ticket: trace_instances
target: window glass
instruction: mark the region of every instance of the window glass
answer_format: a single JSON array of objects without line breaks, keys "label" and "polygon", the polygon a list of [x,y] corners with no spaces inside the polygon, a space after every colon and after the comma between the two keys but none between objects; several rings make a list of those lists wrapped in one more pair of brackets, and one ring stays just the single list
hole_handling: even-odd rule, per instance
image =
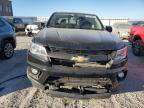
[{"label": "window glass", "polygon": [[98,30],[102,30],[103,28],[102,24],[100,22],[97,17],[93,15],[77,14],[67,14],[64,13],[60,14],[56,14],[52,17],[48,26],[50,27],[63,28],[68,28],[83,29],[89,29]]},{"label": "window glass", "polygon": [[0,18],[0,27],[3,27],[5,24]]},{"label": "window glass", "polygon": [[10,5],[8,8],[9,13],[13,12],[12,11]]},{"label": "window glass", "polygon": [[1,3],[0,5],[0,11],[4,10],[3,9],[3,5]]},{"label": "window glass", "polygon": [[6,6],[6,12],[11,13],[11,7],[10,6]]},{"label": "window glass", "polygon": [[19,18],[15,18],[14,21],[14,23],[18,23],[19,24],[24,22]]}]

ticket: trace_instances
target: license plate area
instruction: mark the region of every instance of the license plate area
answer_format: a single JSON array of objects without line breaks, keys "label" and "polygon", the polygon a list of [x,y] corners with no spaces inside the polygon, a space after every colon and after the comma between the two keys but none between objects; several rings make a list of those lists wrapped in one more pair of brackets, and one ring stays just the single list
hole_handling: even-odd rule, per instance
[{"label": "license plate area", "polygon": [[91,62],[87,63],[76,63],[72,66],[75,67],[81,67],[85,68],[88,67],[95,68],[99,68],[106,69],[106,65],[103,65],[99,63],[94,62]]}]

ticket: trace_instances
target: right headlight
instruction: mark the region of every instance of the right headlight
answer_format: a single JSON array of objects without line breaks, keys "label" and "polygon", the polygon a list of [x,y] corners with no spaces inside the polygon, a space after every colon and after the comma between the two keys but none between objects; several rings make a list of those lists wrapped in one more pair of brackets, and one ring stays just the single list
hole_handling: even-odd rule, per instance
[{"label": "right headlight", "polygon": [[43,46],[32,42],[31,46],[30,47],[30,51],[31,53],[41,57],[47,57],[47,52],[45,47]]},{"label": "right headlight", "polygon": [[126,58],[128,53],[128,49],[129,48],[125,47],[119,50],[117,50],[116,57],[115,58],[116,60],[120,60]]}]

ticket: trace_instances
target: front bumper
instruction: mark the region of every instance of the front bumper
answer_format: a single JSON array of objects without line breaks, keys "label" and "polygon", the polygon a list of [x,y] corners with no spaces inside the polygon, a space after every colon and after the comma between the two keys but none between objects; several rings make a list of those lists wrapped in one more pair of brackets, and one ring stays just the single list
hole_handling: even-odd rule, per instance
[{"label": "front bumper", "polygon": [[[77,91],[78,92],[73,91],[75,92],[64,91],[59,89],[54,89],[50,90],[52,89],[47,89],[46,93],[50,94],[51,96],[60,97],[66,97],[78,99],[88,99],[93,98],[98,99],[99,98],[103,99],[104,98],[110,98],[111,94],[111,93],[106,90],[105,91],[104,93],[90,93],[92,94],[88,93],[90,94],[84,93],[86,94],[81,94]],[[41,89],[45,90],[45,85],[44,85],[39,82],[35,80],[31,77],[30,77],[28,73],[28,78],[32,81],[33,85],[34,86]]]},{"label": "front bumper", "polygon": [[[37,88],[45,89],[47,85],[55,83],[56,85],[68,83],[77,83],[73,85],[80,86],[91,86],[96,83],[102,84],[103,81],[98,78],[110,79],[106,81],[105,80],[104,84],[111,84],[116,82],[120,83],[122,80],[115,79],[119,73],[124,72],[126,78],[127,70],[127,58],[120,61],[117,61],[113,62],[113,64],[110,69],[95,67],[81,67],[83,68],[77,67],[71,67],[59,65],[51,65],[49,61],[45,60],[42,59],[34,55],[32,55],[29,51],[27,60],[28,64],[27,73],[28,78],[33,82],[31,83],[35,83]],[[78,98],[87,98],[91,97],[92,98],[96,96],[97,97],[107,97],[109,96],[109,92],[97,94],[84,94],[86,95],[72,93],[72,92],[69,93],[57,90],[57,89],[53,90],[49,90],[49,93],[55,95],[53,94],[60,96],[66,96]],[[38,70],[38,74],[35,75],[33,74],[31,69],[35,69]],[[69,79],[64,81],[62,80],[57,80],[57,78],[66,78]],[[89,80],[89,78],[94,79],[99,79],[98,80],[94,82]],[[83,79],[85,80],[82,82],[80,82],[82,78]],[[76,82],[76,80],[75,79],[81,79]],[[74,79],[71,78],[76,78]],[[53,79],[52,81],[50,80]],[[87,82],[89,83],[86,83]]]},{"label": "front bumper", "polygon": [[32,54],[29,51],[28,53],[27,61],[29,68],[28,66],[28,71],[30,67],[38,70],[43,72],[45,76],[53,76],[66,77],[64,76],[69,77],[92,77],[107,76],[111,75],[116,74],[123,71],[127,71],[127,58],[126,58],[122,60],[117,61],[113,61],[112,65],[111,63],[111,68],[107,69],[106,68],[106,67],[79,67],[81,68],[77,67],[72,67],[60,65],[51,65],[50,62],[51,61],[45,60],[37,56]]}]

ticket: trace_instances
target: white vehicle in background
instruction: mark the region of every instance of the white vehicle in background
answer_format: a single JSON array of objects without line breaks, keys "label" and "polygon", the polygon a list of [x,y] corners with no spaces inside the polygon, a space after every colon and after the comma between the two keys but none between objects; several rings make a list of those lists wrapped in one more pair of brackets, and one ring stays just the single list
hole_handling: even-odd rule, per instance
[{"label": "white vehicle in background", "polygon": [[32,25],[27,25],[25,29],[25,34],[28,36],[33,36],[33,35],[38,33],[40,30],[38,26],[39,25],[30,24]]},{"label": "white vehicle in background", "polygon": [[130,33],[130,29],[132,25],[130,24],[132,23],[126,22],[117,22],[116,24],[115,22],[112,26],[113,29],[113,33],[119,36],[119,38],[124,39],[129,39],[130,34],[128,33]]},{"label": "white vehicle in background", "polygon": [[45,27],[45,23],[44,22],[36,21],[31,24],[26,26],[25,31],[26,35],[29,36],[33,36],[33,35],[38,33],[39,31]]}]

